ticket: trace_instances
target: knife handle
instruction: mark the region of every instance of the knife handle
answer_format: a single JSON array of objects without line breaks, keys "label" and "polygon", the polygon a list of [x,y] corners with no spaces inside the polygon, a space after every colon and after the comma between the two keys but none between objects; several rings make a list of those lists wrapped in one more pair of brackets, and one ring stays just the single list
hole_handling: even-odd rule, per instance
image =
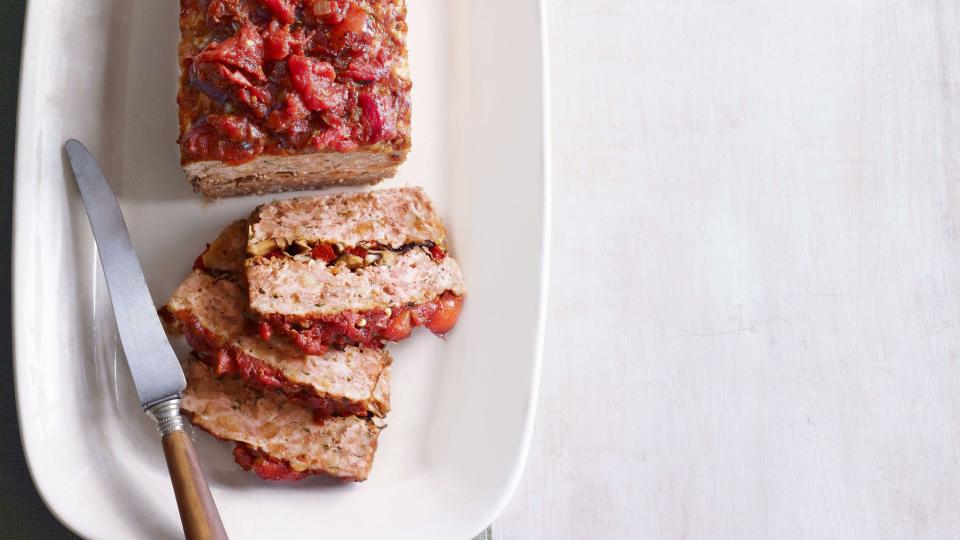
[{"label": "knife handle", "polygon": [[191,441],[184,429],[183,420],[179,413],[180,399],[172,399],[153,406],[147,410],[156,419],[162,438],[162,444],[178,507],[184,533],[187,540],[227,540],[228,538]]}]

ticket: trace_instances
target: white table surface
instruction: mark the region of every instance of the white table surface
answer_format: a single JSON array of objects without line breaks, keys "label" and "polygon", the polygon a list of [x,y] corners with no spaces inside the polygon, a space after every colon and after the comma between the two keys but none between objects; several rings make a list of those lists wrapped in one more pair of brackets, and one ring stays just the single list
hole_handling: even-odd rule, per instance
[{"label": "white table surface", "polygon": [[548,6],[553,97],[553,267],[539,413],[527,468],[517,493],[493,528],[497,540],[617,538],[960,538],[960,112],[960,3],[953,0],[552,0]]}]

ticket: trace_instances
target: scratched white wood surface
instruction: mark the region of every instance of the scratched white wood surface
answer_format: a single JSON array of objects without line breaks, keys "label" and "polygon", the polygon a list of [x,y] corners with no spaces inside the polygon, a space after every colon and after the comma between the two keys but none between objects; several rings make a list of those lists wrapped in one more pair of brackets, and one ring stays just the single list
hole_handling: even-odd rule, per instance
[{"label": "scratched white wood surface", "polygon": [[960,538],[960,59],[960,3],[953,0],[643,0],[552,0],[548,5],[553,97],[554,188],[552,281],[541,395],[533,445],[520,489],[493,528],[496,539],[677,538]]}]

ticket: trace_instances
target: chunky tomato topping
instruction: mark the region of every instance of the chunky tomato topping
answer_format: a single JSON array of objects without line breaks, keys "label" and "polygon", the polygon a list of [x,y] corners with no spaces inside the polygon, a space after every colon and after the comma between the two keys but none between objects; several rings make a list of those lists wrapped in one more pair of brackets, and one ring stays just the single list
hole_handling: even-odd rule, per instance
[{"label": "chunky tomato topping", "polygon": [[250,86],[252,87],[240,87],[236,89],[234,95],[238,102],[245,104],[257,118],[262,118],[267,115],[272,105],[272,96],[262,88]]},{"label": "chunky tomato topping", "polygon": [[385,75],[387,70],[386,66],[380,63],[363,60],[356,60],[350,64],[346,70],[342,72],[342,76],[350,78],[361,83],[369,83],[377,80]]},{"label": "chunky tomato topping", "polygon": [[232,70],[222,64],[215,64],[214,67],[219,75],[226,81],[227,85],[233,84],[240,88],[244,89],[253,87],[253,85],[245,75],[240,70]]},{"label": "chunky tomato topping", "polygon": [[349,131],[346,127],[341,125],[341,126],[332,127],[317,133],[310,139],[310,144],[315,148],[319,150],[329,148],[341,152],[347,152],[354,149],[359,145],[352,139]]},{"label": "chunky tomato topping", "polygon": [[262,151],[265,137],[263,132],[246,118],[229,115],[217,115],[208,115],[203,123],[193,127],[186,137],[184,143],[191,151],[205,154],[225,162],[236,163],[241,163],[253,158]]},{"label": "chunky tomato topping", "polygon": [[252,76],[259,80],[264,80],[266,76],[262,68],[264,59],[264,44],[261,35],[254,25],[248,22],[241,27],[236,35],[219,43],[210,43],[196,58],[196,62],[205,62],[218,63],[242,69]]},{"label": "chunky tomato topping", "polygon": [[217,336],[202,326],[197,318],[186,315],[177,315],[184,318],[184,334],[189,345],[199,354],[201,359],[210,365],[217,376],[232,375],[237,375],[247,381],[254,382],[257,386],[265,388],[280,388],[285,385],[286,379],[278,369],[272,367],[257,359],[237,351],[221,342]]},{"label": "chunky tomato topping", "polygon": [[263,5],[269,9],[279,22],[286,24],[294,23],[296,19],[295,8],[295,3],[300,3],[293,0],[260,0]]},{"label": "chunky tomato topping", "polygon": [[267,122],[269,127],[278,132],[295,133],[306,132],[309,128],[308,118],[311,112],[304,106],[303,102],[296,93],[291,93],[286,96],[284,107],[273,112],[269,116]]},{"label": "chunky tomato topping", "polygon": [[384,129],[384,121],[377,98],[367,92],[359,96],[358,100],[361,110],[361,124],[363,127],[364,139],[368,142],[372,143],[380,140]]},{"label": "chunky tomato topping", "polygon": [[262,153],[264,143],[262,134],[257,127],[245,119],[220,115],[210,115],[202,122],[191,129],[181,140],[182,147],[191,154],[202,155],[228,163],[242,163],[251,159]]},{"label": "chunky tomato topping", "polygon": [[234,358],[227,349],[221,348],[217,348],[212,356],[204,356],[207,360],[209,364],[214,369],[214,373],[218,376],[222,376],[233,372],[236,370],[236,366]]},{"label": "chunky tomato topping", "polygon": [[310,20],[325,23],[329,25],[335,25],[341,22],[346,15],[347,9],[351,3],[347,0],[304,0],[305,12],[305,16],[309,16]]},{"label": "chunky tomato topping", "polygon": [[308,109],[318,111],[335,107],[343,101],[344,95],[334,82],[336,73],[332,65],[327,62],[300,55],[291,55],[288,59],[288,65],[294,86]]},{"label": "chunky tomato topping", "polygon": [[435,308],[429,319],[425,323],[425,327],[435,334],[440,335],[444,335],[452,329],[458,320],[462,306],[463,296],[445,295],[435,302]]},{"label": "chunky tomato topping", "polygon": [[272,388],[279,388],[284,386],[285,378],[280,371],[250,356],[241,353],[235,355],[235,360],[238,374],[245,380],[255,380],[265,387]]},{"label": "chunky tomato topping", "polygon": [[387,324],[381,332],[381,336],[388,341],[398,342],[408,337],[412,331],[413,325],[411,314],[409,310],[400,310],[389,319]]},{"label": "chunky tomato topping", "polygon": [[[181,133],[179,139],[184,164],[196,161],[217,160],[232,164],[245,162],[262,154],[280,155],[317,151],[349,152],[366,145],[388,142],[404,149],[409,144],[410,84],[403,69],[396,69],[406,54],[404,43],[396,38],[405,32],[405,6],[401,3],[380,3],[369,0],[181,0],[181,23],[186,51],[181,63],[181,90],[177,98],[181,108]],[[239,143],[216,130],[210,116],[236,116],[249,120],[261,135]]]},{"label": "chunky tomato topping", "polygon": [[345,43],[345,38],[351,34],[363,34],[366,28],[367,20],[367,13],[361,8],[355,4],[351,4],[345,16],[330,32],[330,38],[331,42],[338,44],[342,47]]},{"label": "chunky tomato topping", "polygon": [[280,60],[285,58],[290,54],[292,37],[290,33],[290,28],[289,24],[280,25],[277,21],[273,21],[264,35],[265,57],[270,60]]},{"label": "chunky tomato topping", "polygon": [[206,122],[214,128],[220,136],[232,142],[251,142],[262,141],[264,134],[258,127],[245,118],[229,115],[209,115]]},{"label": "chunky tomato topping", "polygon": [[243,11],[240,0],[210,0],[207,12],[208,17],[214,22],[218,23],[230,19],[241,19]]},{"label": "chunky tomato topping", "polygon": [[258,331],[259,335],[264,341],[268,341],[272,336],[272,327],[267,323],[261,320],[258,324]]},{"label": "chunky tomato topping", "polygon": [[256,456],[250,448],[245,445],[238,443],[233,452],[235,461],[243,470],[248,471],[252,468],[256,458]]},{"label": "chunky tomato topping", "polygon": [[308,471],[297,472],[287,463],[265,455],[243,443],[237,443],[233,453],[235,461],[243,470],[248,471],[252,469],[261,479],[272,481],[298,481],[310,475]]},{"label": "chunky tomato topping", "polygon": [[462,308],[463,297],[447,292],[430,302],[413,306],[355,312],[347,311],[328,316],[304,318],[275,315],[263,318],[274,330],[288,335],[301,350],[308,354],[318,355],[324,354],[329,346],[356,345],[379,348],[383,346],[383,341],[400,341],[408,337],[414,327],[423,326],[441,337],[455,326]]}]

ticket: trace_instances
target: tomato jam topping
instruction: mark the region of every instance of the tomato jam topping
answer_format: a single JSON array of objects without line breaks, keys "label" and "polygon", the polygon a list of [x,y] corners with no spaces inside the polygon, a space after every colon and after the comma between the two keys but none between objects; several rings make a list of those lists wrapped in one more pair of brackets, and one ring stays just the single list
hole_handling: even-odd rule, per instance
[{"label": "tomato jam topping", "polygon": [[318,317],[295,317],[280,315],[273,315],[263,318],[275,331],[288,335],[302,351],[308,354],[323,355],[330,346],[342,347],[348,345],[381,348],[384,341],[400,341],[409,336],[413,328],[423,326],[435,334],[442,336],[454,327],[462,308],[463,298],[448,291],[432,301],[418,305],[362,311],[344,311],[333,315]]},{"label": "tomato jam topping", "polygon": [[405,4],[395,0],[181,0],[181,42],[180,139],[183,164],[210,159],[235,164],[251,160],[262,154],[280,155],[327,150],[346,152],[364,146],[384,143],[402,147],[408,146],[411,84],[405,73]]},{"label": "tomato jam topping", "polygon": [[237,442],[233,452],[235,462],[245,471],[253,470],[261,479],[272,481],[298,481],[310,475],[310,471],[297,471],[292,468],[289,463],[267,456],[244,443]]},{"label": "tomato jam topping", "polygon": [[367,416],[369,412],[364,403],[346,399],[319,395],[310,387],[296,384],[290,381],[277,369],[224,343],[212,332],[202,326],[198,319],[185,312],[173,313],[163,309],[160,314],[168,321],[176,320],[180,322],[187,342],[196,354],[197,359],[210,366],[216,376],[235,376],[241,378],[250,386],[262,390],[280,390],[292,401],[313,410],[314,418],[318,421],[331,416]]}]

